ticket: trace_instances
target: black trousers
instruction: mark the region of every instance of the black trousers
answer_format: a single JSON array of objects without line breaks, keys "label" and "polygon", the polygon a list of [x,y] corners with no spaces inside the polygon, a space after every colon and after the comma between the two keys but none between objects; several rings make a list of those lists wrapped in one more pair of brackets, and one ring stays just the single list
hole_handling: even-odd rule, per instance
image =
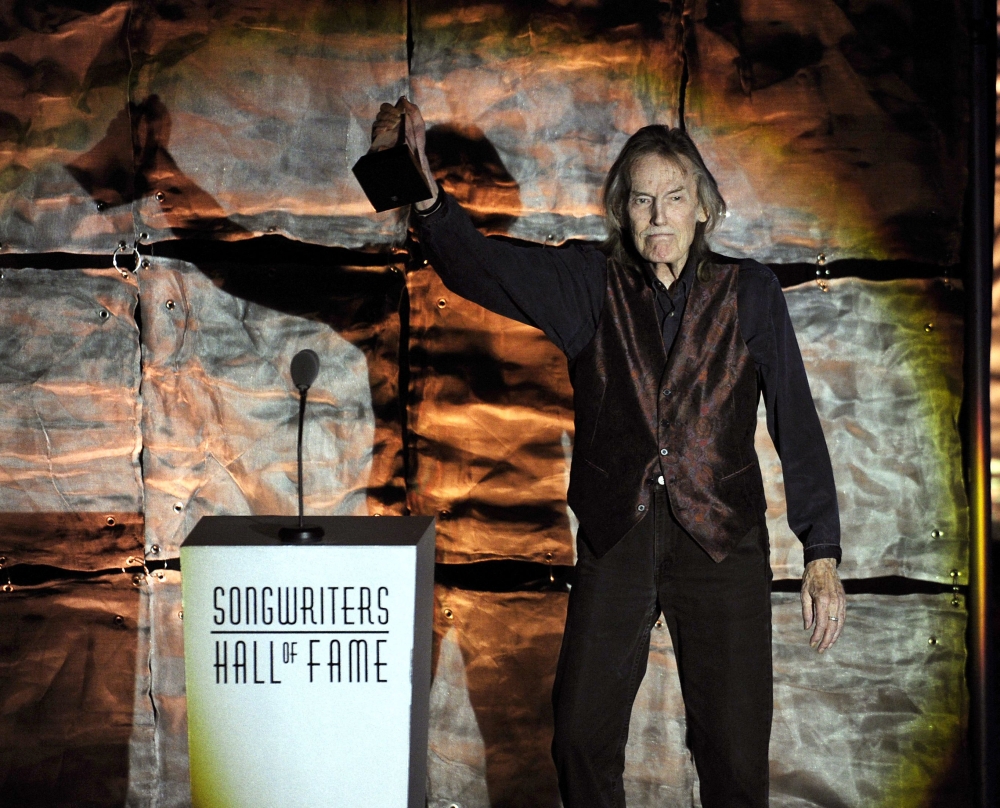
[{"label": "black trousers", "polygon": [[770,573],[765,525],[751,531],[725,560],[716,564],[672,518],[663,486],[656,486],[652,511],[606,555],[597,560],[582,541],[578,542],[577,580],[571,590],[565,631],[553,691],[555,722],[553,751],[564,808],[621,808],[626,805],[623,786],[624,754],[632,705],[646,668],[651,630],[661,612],[672,636],[687,717],[688,741],[698,770],[703,808],[766,808],[768,801],[768,750],[772,711]]}]

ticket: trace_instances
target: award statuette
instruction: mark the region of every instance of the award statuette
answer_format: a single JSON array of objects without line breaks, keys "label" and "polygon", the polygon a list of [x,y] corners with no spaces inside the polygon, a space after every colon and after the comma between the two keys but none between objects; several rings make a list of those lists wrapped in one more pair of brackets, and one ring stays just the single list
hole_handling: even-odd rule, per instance
[{"label": "award statuette", "polygon": [[[427,183],[416,157],[405,142],[405,116],[401,116],[398,128],[384,133],[375,138],[368,153],[359,159],[352,169],[359,183],[376,211],[381,212],[432,198],[433,193]],[[396,107],[401,108],[402,100]]]}]

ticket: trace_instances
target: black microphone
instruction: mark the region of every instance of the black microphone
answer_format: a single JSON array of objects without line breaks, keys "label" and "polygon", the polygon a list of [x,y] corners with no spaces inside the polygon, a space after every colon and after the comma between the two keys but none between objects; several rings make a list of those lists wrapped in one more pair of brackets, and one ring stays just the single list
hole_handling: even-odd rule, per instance
[{"label": "black microphone", "polygon": [[315,351],[308,348],[297,353],[293,358],[291,364],[291,378],[297,389],[304,394],[311,386],[317,377],[320,366],[319,358]]},{"label": "black microphone", "polygon": [[318,354],[310,348],[297,353],[293,358],[291,364],[291,378],[300,395],[299,406],[297,453],[298,463],[298,525],[294,527],[282,527],[279,531],[279,537],[283,542],[319,542],[324,536],[324,529],[317,525],[304,525],[303,487],[303,456],[302,452],[303,430],[307,393],[318,374],[320,365]]}]

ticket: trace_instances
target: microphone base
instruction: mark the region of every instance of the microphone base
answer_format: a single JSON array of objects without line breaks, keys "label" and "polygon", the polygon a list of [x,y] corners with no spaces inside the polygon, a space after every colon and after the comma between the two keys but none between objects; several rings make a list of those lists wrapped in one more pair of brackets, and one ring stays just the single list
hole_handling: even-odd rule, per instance
[{"label": "microphone base", "polygon": [[291,543],[314,543],[322,541],[324,534],[323,528],[317,525],[304,525],[291,527],[288,526],[279,528],[279,537],[282,542]]}]

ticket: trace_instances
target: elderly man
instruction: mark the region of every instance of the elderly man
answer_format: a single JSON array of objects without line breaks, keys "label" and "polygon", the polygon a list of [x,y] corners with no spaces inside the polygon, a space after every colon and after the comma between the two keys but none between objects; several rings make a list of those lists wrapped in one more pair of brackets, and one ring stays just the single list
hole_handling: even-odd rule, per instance
[{"label": "elderly man", "polygon": [[632,704],[646,667],[651,628],[662,613],[673,641],[704,808],[765,807],[768,802],[768,751],[772,706],[770,573],[763,486],[754,444],[758,400],[765,397],[768,428],[782,462],[789,524],[804,545],[803,618],[812,646],[822,653],[838,639],[845,620],[845,597],[836,570],[840,557],[839,517],[831,464],[779,283],[770,269],[751,260],[730,260],[710,253],[704,240],[726,211],[717,185],[688,135],[674,128],[646,126],[629,139],[608,174],[603,193],[609,239],[600,247],[573,245],[558,249],[521,247],[482,237],[458,204],[437,187],[425,154],[424,123],[418,108],[402,99],[396,108],[384,103],[373,128],[376,135],[397,126],[404,110],[407,141],[416,154],[435,197],[415,205],[420,241],[448,288],[490,310],[539,328],[566,354],[574,389],[575,437],[568,501],[579,519],[577,578],[572,588],[553,694],[555,721],[553,753],[565,808],[624,807],[624,754]]}]

